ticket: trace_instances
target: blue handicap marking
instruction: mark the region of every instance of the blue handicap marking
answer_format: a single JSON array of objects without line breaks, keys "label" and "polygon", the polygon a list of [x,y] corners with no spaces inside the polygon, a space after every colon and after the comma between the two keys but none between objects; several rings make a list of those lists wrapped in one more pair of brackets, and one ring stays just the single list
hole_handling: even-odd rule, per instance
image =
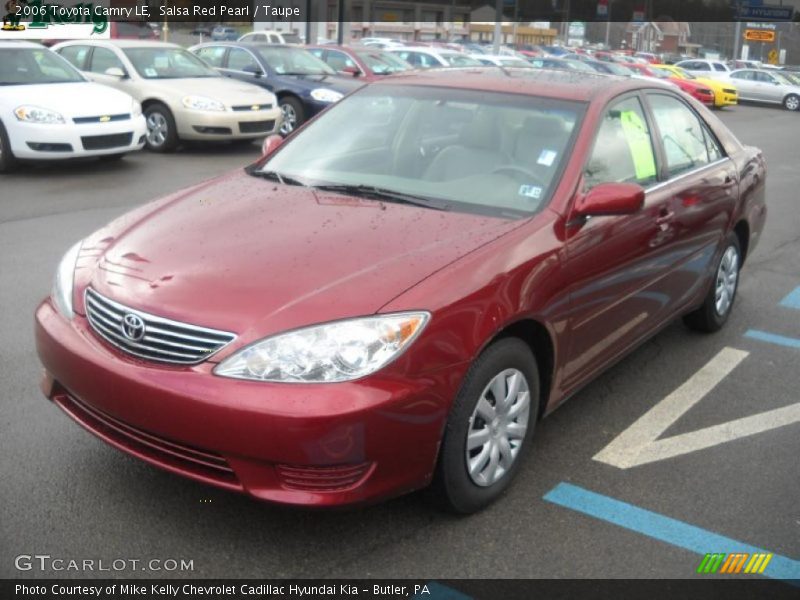
[{"label": "blue handicap marking", "polygon": [[791,348],[800,349],[800,339],[780,335],[758,330],[748,330],[744,335],[748,338],[770,343],[777,345]]},{"label": "blue handicap marking", "polygon": [[[769,553],[769,551],[747,544],[683,522],[562,481],[546,494],[542,499],[559,505],[690,551],[702,556],[711,552]],[[790,584],[800,586],[800,561],[774,554],[763,575],[771,578],[785,581]]]},{"label": "blue handicap marking", "polygon": [[797,287],[791,292],[780,302],[780,306],[800,310],[800,287]]}]

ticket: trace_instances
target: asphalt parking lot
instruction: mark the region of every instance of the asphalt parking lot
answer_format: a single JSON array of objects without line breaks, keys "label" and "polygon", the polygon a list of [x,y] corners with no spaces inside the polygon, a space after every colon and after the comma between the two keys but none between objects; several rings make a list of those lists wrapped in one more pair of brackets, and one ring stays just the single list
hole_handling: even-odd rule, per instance
[{"label": "asphalt parking lot", "polygon": [[[733,553],[758,548],[774,554],[768,574],[800,573],[799,434],[800,291],[800,221],[797,208],[799,115],[778,109],[739,105],[718,114],[745,143],[762,147],[767,156],[769,217],[762,241],[746,263],[733,316],[721,333],[702,337],[676,323],[603,375],[538,426],[532,452],[509,493],[489,510],[464,519],[440,513],[418,493],[373,507],[351,511],[309,512],[267,505],[170,475],[115,451],[81,429],[40,395],[40,370],[32,338],[33,309],[47,293],[58,258],[74,242],[116,216],[145,201],[247,163],[258,156],[258,146],[194,147],[170,156],[141,153],[114,164],[81,163],[60,167],[28,167],[0,179],[0,407],[0,468],[4,476],[0,492],[0,577],[89,576],[93,573],[17,571],[13,559],[22,553],[81,559],[152,558],[193,560],[193,572],[123,571],[115,575],[219,577],[610,578],[690,578],[694,574],[705,553]],[[637,439],[658,447],[635,452],[618,436],[682,385],[685,404],[670,416],[655,416],[649,443],[641,427]],[[692,376],[707,364],[720,383],[703,396],[701,380]]]}]

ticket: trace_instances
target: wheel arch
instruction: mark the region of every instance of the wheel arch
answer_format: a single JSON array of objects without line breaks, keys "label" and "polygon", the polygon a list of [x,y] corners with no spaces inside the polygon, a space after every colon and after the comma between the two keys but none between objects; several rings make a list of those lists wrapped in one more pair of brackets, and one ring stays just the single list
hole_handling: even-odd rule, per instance
[{"label": "wheel arch", "polygon": [[748,223],[745,219],[741,219],[736,224],[733,230],[737,237],[739,242],[741,254],[741,262],[743,265],[748,255],[748,251],[750,238],[750,227]]},{"label": "wheel arch", "polygon": [[555,347],[551,333],[543,323],[533,318],[525,318],[509,324],[495,333],[486,345],[486,347],[501,339],[512,337],[520,339],[528,345],[536,358],[539,374],[539,403],[538,418],[542,417],[546,410],[555,374]]}]

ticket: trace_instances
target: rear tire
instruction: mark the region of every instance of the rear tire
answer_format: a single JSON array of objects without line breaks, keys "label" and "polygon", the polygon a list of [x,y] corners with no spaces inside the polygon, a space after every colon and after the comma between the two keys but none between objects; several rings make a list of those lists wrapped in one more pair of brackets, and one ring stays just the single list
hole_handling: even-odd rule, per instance
[{"label": "rear tire", "polygon": [[789,94],[784,98],[783,103],[784,108],[791,111],[796,111],[800,110],[800,97],[796,94]]},{"label": "rear tire", "polygon": [[0,173],[5,173],[11,171],[16,166],[17,161],[12,152],[8,136],[5,128],[2,122],[0,122]]},{"label": "rear tire", "polygon": [[738,288],[739,274],[741,266],[741,252],[739,239],[733,231],[726,240],[723,251],[717,263],[711,287],[701,307],[684,317],[685,324],[692,329],[707,333],[712,333],[721,329],[727,321],[731,313]]},{"label": "rear tire", "polygon": [[526,343],[517,338],[504,338],[490,345],[478,358],[469,370],[451,410],[444,432],[435,476],[431,491],[436,501],[452,512],[466,514],[478,511],[495,501],[511,483],[529,446],[539,407],[539,374],[535,357]]},{"label": "rear tire", "polygon": [[179,141],[177,133],[177,129],[174,118],[168,107],[160,103],[153,103],[146,108],[144,113],[147,126],[146,141],[146,146],[149,151],[160,153],[165,153],[174,151],[177,146]]}]

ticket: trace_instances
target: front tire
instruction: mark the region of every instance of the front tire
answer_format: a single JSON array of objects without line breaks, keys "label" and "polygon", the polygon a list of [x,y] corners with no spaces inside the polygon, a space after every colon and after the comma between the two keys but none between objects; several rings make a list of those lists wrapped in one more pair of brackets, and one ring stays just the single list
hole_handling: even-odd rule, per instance
[{"label": "front tire", "polygon": [[712,333],[721,329],[727,321],[732,310],[737,290],[741,265],[741,254],[740,243],[736,234],[731,232],[726,240],[722,254],[717,264],[712,285],[701,307],[684,317],[684,323],[692,329],[707,333]]},{"label": "front tire", "polygon": [[796,111],[800,110],[800,96],[793,94],[789,94],[784,98],[783,105],[785,109],[792,111]]},{"label": "front tire", "polygon": [[0,122],[0,173],[5,173],[11,171],[16,165],[17,161],[12,152],[9,139],[5,128],[2,122]]},{"label": "front tire", "polygon": [[168,107],[160,103],[153,103],[146,108],[144,112],[147,127],[146,140],[146,148],[152,152],[165,153],[174,151],[178,144],[177,128],[172,114]]},{"label": "front tire", "polygon": [[539,401],[539,374],[535,357],[526,343],[517,338],[505,338],[494,343],[483,352],[470,369],[452,408],[444,433],[432,491],[438,501],[451,511],[462,514],[468,514],[480,510],[495,501],[511,483],[527,450],[538,413]]},{"label": "front tire", "polygon": [[279,102],[279,106],[282,112],[282,121],[279,132],[282,136],[286,137],[305,122],[305,111],[301,102],[297,99],[293,97],[284,97]]}]

